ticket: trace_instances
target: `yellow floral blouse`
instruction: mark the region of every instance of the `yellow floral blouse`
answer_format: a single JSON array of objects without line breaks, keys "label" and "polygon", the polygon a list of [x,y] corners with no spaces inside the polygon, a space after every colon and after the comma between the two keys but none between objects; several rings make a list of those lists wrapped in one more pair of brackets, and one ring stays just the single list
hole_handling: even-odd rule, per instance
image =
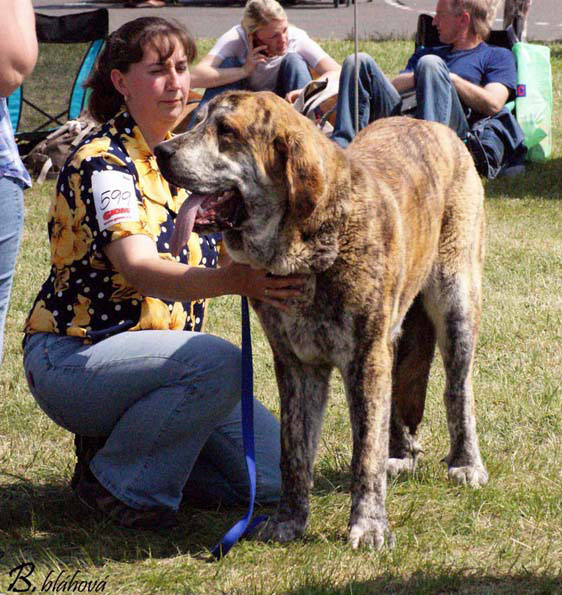
[{"label": "yellow floral blouse", "polygon": [[[169,185],[160,174],[154,157],[146,144],[138,127],[126,111],[122,111],[93,135],[86,139],[68,159],[59,176],[55,194],[48,215],[48,228],[51,252],[51,270],[36,299],[25,325],[25,333],[49,332],[80,337],[90,341],[97,341],[119,332],[149,329],[202,330],[206,311],[206,300],[189,303],[171,302],[141,295],[113,268],[102,249],[110,242],[132,234],[144,234],[155,240],[161,258],[174,260],[169,251],[169,243],[178,209],[187,196],[186,191]],[[181,262],[195,266],[216,267],[218,255],[216,235],[202,236],[192,233],[188,245],[176,259]]]}]

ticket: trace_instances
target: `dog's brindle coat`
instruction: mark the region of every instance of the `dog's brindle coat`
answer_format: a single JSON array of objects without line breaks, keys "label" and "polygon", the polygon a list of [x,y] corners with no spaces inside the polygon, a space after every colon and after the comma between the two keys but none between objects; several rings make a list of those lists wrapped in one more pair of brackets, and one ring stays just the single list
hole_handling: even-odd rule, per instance
[{"label": "dog's brindle coat", "polygon": [[469,153],[453,132],[444,126],[402,117],[381,120],[364,129],[344,152],[287,103],[271,93],[230,92],[215,99],[194,129],[157,147],[156,153],[162,173],[172,182],[200,194],[218,195],[234,188],[236,204],[217,206],[223,215],[222,223],[198,227],[200,231],[223,228],[225,245],[233,259],[281,275],[309,273],[311,279],[309,301],[296,303],[290,314],[253,299],[253,304],[272,347],[281,403],[283,493],[277,515],[260,529],[261,538],[285,542],[302,535],[307,524],[314,460],[333,367],[338,367],[345,384],[353,433],[352,496],[349,538],[353,547],[363,544],[381,546],[388,532],[385,507],[386,471],[412,470],[418,448],[414,437],[423,413],[427,381],[436,340],[441,351],[446,372],[445,402],[451,443],[447,461],[451,480],[478,486],[487,481],[476,434],[471,375],[481,308],[481,278],[484,249],[483,188]]}]

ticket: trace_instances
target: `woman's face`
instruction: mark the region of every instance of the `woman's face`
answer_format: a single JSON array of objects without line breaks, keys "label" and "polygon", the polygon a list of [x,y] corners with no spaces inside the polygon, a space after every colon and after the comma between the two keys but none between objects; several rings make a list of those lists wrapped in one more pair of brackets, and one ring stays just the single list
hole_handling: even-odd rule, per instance
[{"label": "woman's face", "polygon": [[141,61],[130,65],[128,72],[124,73],[114,69],[111,74],[113,83],[118,91],[123,95],[128,109],[139,126],[164,127],[168,125],[170,129],[182,113],[189,97],[190,81],[190,76],[186,54],[181,43],[176,40],[174,44],[174,50],[170,57],[162,61],[158,52],[152,44],[147,44]]},{"label": "woman's face", "polygon": [[254,35],[254,47],[261,45],[267,46],[267,54],[270,56],[281,56],[286,54],[288,49],[288,24],[287,20],[275,20],[266,25],[259,28]]}]

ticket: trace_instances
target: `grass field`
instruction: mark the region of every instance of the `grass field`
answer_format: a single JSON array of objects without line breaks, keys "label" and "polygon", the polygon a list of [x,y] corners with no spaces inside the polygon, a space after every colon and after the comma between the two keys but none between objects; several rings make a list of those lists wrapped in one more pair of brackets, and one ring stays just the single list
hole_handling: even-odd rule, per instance
[{"label": "grass field", "polygon": [[[0,373],[0,593],[31,590],[54,591],[72,578],[90,582],[90,588],[110,594],[189,593],[429,593],[562,593],[562,361],[561,352],[562,334],[562,44],[551,44],[555,99],[553,159],[542,165],[530,165],[525,176],[486,183],[488,228],[483,321],[475,368],[475,392],[481,449],[491,482],[479,491],[449,484],[441,458],[447,452],[448,440],[442,400],[443,374],[439,359],[432,372],[426,416],[420,432],[424,455],[414,476],[389,482],[387,509],[397,545],[390,551],[351,550],[346,541],[349,496],[351,443],[345,399],[339,378],[335,377],[316,466],[316,484],[312,493],[310,527],[304,539],[288,545],[242,542],[220,563],[208,563],[208,550],[243,511],[181,509],[180,527],[167,534],[129,532],[98,521],[77,504],[68,485],[74,462],[72,436],[52,423],[36,406],[21,371],[21,329],[34,296],[47,273],[49,254],[45,221],[54,183],[39,184],[26,193],[26,224],[6,330],[4,359]],[[275,411],[279,411],[270,351],[254,317],[253,332],[256,395]],[[211,303],[208,330],[239,343],[239,298],[217,298]],[[362,43],[388,73],[396,73],[412,49],[412,41]],[[35,75],[49,102],[57,80],[71,70],[59,56],[50,63],[46,54]],[[339,61],[353,50],[351,42],[327,42],[322,45]],[[211,42],[200,44],[203,55]]]}]

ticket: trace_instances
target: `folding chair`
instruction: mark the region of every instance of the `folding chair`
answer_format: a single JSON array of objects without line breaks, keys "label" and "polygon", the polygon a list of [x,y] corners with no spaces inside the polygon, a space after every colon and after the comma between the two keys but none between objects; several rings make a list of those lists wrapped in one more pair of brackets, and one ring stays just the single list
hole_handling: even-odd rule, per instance
[{"label": "folding chair", "polygon": [[[428,14],[419,14],[415,39],[416,51],[420,46],[431,47],[443,44],[439,39],[438,29],[433,24],[433,16]],[[510,25],[506,30],[492,30],[486,43],[503,47],[511,50],[513,46],[519,39],[514,28]]]},{"label": "folding chair", "polygon": [[[50,114],[37,100],[31,101],[26,95],[23,87],[18,88],[8,99],[8,107],[19,150],[22,155],[26,155],[36,144],[67,121],[77,118],[87,103],[87,94],[83,84],[90,72],[98,55],[102,48],[109,31],[108,9],[97,10],[60,16],[50,16],[36,13],[36,32],[39,43],[56,44],[88,44],[70,91],[68,103],[62,111]],[[21,130],[29,126],[22,116],[23,106],[27,106],[41,121],[34,124],[31,130]]]}]

